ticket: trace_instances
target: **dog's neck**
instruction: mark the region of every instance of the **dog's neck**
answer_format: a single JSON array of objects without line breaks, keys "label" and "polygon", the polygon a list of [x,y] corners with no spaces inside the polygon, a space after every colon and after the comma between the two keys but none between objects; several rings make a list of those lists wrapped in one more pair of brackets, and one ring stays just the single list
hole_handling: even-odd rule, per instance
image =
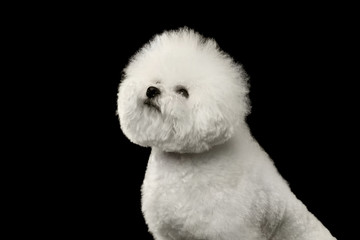
[{"label": "dog's neck", "polygon": [[231,154],[235,154],[238,156],[244,156],[238,161],[246,161],[247,155],[248,152],[252,152],[254,148],[261,148],[251,135],[249,128],[245,125],[237,131],[234,134],[230,139],[223,143],[215,146],[208,150],[200,153],[187,153],[165,152],[158,148],[153,147],[150,160],[152,157],[156,161],[166,161],[167,163],[172,162],[179,164],[194,164],[198,165],[202,163],[209,164],[209,161],[218,161],[225,158],[229,156],[229,159],[233,159],[228,155]]}]

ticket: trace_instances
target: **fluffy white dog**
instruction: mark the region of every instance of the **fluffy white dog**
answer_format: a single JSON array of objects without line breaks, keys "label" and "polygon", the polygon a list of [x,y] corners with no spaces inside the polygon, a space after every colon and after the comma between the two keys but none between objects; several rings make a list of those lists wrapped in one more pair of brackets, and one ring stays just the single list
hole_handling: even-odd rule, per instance
[{"label": "fluffy white dog", "polygon": [[175,31],[169,31],[157,36],[134,56],[124,71],[124,78],[119,88],[118,101],[118,113],[122,130],[131,141],[139,145],[152,148],[142,189],[142,209],[149,230],[157,240],[183,239],[192,240],[240,240],[265,239],[278,240],[282,239],[321,240],[335,239],[325,227],[307,209],[295,196],[277,171],[272,161],[252,136],[245,121],[245,117],[250,112],[247,77],[241,66],[235,63],[231,57],[220,50],[214,40],[204,38],[195,32],[186,28]]}]

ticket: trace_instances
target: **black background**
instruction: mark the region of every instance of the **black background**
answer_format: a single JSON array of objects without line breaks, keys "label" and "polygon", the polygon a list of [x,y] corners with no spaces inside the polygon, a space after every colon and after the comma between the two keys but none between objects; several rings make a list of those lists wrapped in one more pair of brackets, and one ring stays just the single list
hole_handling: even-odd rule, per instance
[{"label": "black background", "polygon": [[288,181],[293,192],[324,225],[340,240],[349,233],[344,226],[351,204],[351,191],[347,184],[354,175],[348,173],[353,158],[350,154],[350,112],[355,109],[347,109],[351,101],[348,80],[344,74],[350,66],[345,63],[348,59],[350,36],[349,23],[333,11],[337,8],[291,8],[283,10],[248,13],[247,7],[233,11],[218,9],[212,12],[201,10],[190,15],[188,5],[180,14],[159,9],[146,15],[127,7],[114,8],[111,12],[92,6],[63,8],[32,16],[32,21],[20,21],[22,34],[28,41],[24,49],[27,61],[35,54],[41,58],[30,71],[35,77],[38,73],[44,81],[38,82],[40,93],[36,101],[40,107],[41,117],[33,121],[44,131],[33,130],[32,134],[38,134],[42,142],[30,150],[39,156],[25,166],[36,170],[24,187],[28,192],[24,195],[31,202],[22,208],[29,213],[24,221],[33,221],[32,214],[39,218],[29,232],[41,236],[49,237],[62,236],[93,237],[103,239],[151,239],[140,209],[140,190],[150,150],[131,144],[121,132],[116,114],[116,96],[123,69],[132,55],[157,33],[185,26],[192,28],[206,37],[214,38],[222,49],[243,65],[250,78],[252,111],[247,120],[253,135],[274,161],[281,175]]}]

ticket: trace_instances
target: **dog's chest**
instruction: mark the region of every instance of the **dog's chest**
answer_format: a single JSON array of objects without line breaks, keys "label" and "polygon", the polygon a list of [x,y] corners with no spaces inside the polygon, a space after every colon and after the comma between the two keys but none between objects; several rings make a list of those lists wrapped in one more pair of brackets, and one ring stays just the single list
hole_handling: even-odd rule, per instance
[{"label": "dog's chest", "polygon": [[162,169],[170,166],[149,166],[146,175],[143,186],[143,207],[144,211],[149,210],[161,220],[174,224],[181,224],[181,221],[202,217],[198,214],[205,215],[206,213],[206,209],[209,209],[213,203],[213,199],[208,198],[212,191],[211,181],[192,169],[185,168],[179,169],[176,171]]},{"label": "dog's chest", "polygon": [[190,164],[186,165],[175,162],[167,162],[157,161],[150,159],[143,186],[142,210],[151,231],[160,231],[172,235],[181,234],[173,239],[181,239],[181,236],[198,236],[193,239],[201,239],[204,233],[208,234],[210,230],[219,232],[226,228],[228,233],[232,227],[236,231],[241,228],[238,224],[244,222],[238,218],[242,216],[239,212],[246,212],[238,202],[240,195],[238,188],[238,183],[234,177],[226,175],[222,176],[221,171],[215,171],[208,165],[204,168],[200,165],[194,165]]},{"label": "dog's chest", "polygon": [[193,176],[184,174],[183,178],[172,178],[168,176],[168,180],[162,179],[148,184],[145,179],[143,187],[143,197],[142,206],[144,214],[150,230],[153,232],[155,231],[165,236],[169,236],[173,239],[189,239],[189,235],[193,239],[204,239],[201,236],[213,225],[214,215],[214,200],[210,196],[210,191],[206,185],[198,182],[194,183]]}]

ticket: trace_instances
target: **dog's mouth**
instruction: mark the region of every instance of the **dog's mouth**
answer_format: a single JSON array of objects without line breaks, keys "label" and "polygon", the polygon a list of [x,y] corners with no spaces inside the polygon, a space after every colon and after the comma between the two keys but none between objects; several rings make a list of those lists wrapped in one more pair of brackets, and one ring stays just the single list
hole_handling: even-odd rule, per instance
[{"label": "dog's mouth", "polygon": [[155,103],[151,100],[150,99],[146,99],[144,102],[144,104],[150,108],[155,110],[161,113],[160,107]]}]

